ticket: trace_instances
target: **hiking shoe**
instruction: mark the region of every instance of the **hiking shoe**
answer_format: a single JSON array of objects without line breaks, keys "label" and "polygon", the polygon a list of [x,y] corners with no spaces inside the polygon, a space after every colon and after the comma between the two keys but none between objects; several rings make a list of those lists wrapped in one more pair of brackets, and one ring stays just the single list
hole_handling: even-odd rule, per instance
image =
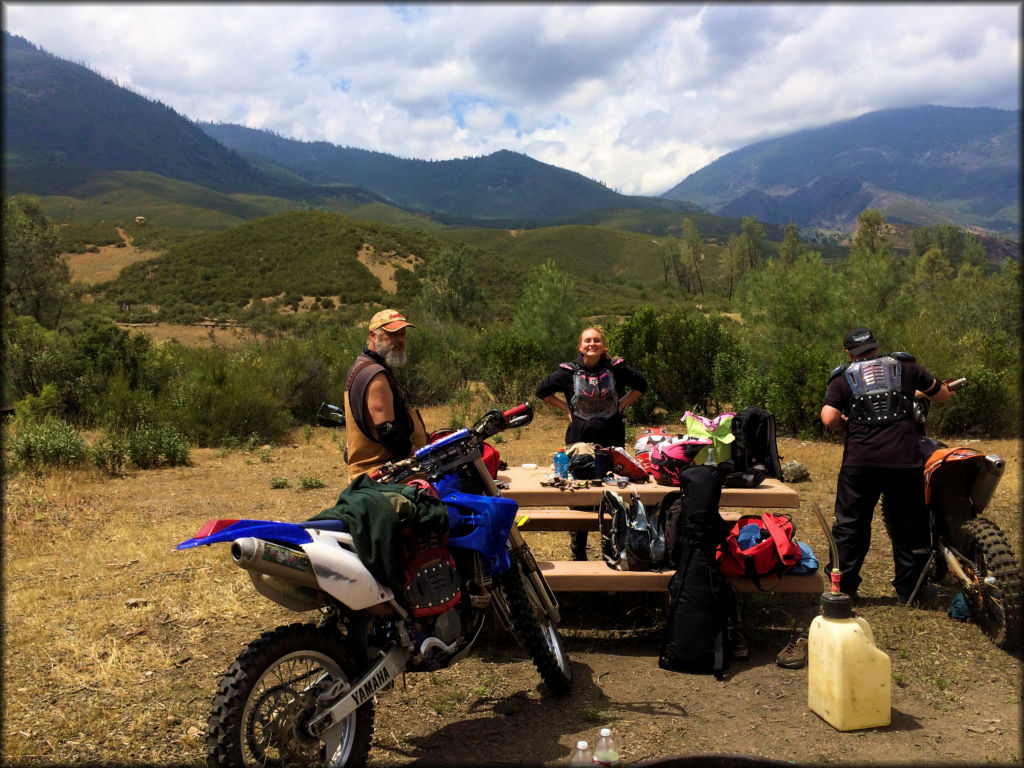
[{"label": "hiking shoe", "polygon": [[778,654],[776,658],[776,662],[779,667],[790,669],[800,669],[807,665],[808,651],[808,640],[804,637],[798,637],[791,640]]},{"label": "hiking shoe", "polygon": [[729,635],[730,651],[732,658],[739,660],[745,660],[749,658],[749,651],[745,636],[737,629],[731,627],[728,631]]}]

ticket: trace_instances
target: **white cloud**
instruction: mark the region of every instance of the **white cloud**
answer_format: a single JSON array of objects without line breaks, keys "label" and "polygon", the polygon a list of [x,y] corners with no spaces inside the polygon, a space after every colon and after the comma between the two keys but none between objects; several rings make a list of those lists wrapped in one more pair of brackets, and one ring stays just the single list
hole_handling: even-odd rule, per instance
[{"label": "white cloud", "polygon": [[305,140],[322,140],[409,157],[444,159],[511,149],[597,179],[628,194],[660,194],[720,155],[759,140],[885,108],[926,103],[1020,109],[1020,4],[617,4],[613,3],[404,5],[354,4],[45,4],[5,2],[5,29],[63,58],[82,63],[195,120],[235,122]]}]

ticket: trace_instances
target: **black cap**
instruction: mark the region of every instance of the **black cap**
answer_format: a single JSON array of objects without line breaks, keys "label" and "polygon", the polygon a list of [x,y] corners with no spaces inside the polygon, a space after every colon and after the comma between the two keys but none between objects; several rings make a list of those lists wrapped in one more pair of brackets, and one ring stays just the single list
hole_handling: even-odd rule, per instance
[{"label": "black cap", "polygon": [[847,332],[844,338],[844,348],[853,355],[858,355],[873,349],[877,349],[878,343],[869,329],[862,327],[856,327]]}]

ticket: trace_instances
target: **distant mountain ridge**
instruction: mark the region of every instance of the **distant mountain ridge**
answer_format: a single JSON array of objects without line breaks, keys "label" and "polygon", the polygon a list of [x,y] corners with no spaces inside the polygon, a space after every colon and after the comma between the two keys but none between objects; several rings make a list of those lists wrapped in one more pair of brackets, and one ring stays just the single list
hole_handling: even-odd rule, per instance
[{"label": "distant mountain ridge", "polygon": [[761,220],[849,231],[864,208],[880,208],[889,219],[915,226],[949,223],[1007,233],[1018,233],[1020,226],[1020,111],[922,106],[873,112],[860,117],[754,144],[724,155],[663,194],[666,198],[692,201],[712,213],[724,216],[756,215]]},{"label": "distant mountain ridge", "polygon": [[[595,212],[628,210],[655,217],[705,213],[736,220],[750,215],[770,224],[851,232],[861,211],[878,207],[891,222],[917,227],[948,223],[1020,240],[1020,188],[1019,111],[925,107],[883,111],[745,147],[716,160],[659,197],[626,196],[579,174],[506,150],[478,158],[438,161],[399,158],[379,152],[285,138],[267,131],[226,124],[196,123],[87,69],[52,55],[25,40],[3,32],[4,191],[87,199],[89,206],[113,204],[116,192],[97,194],[99,189],[131,189],[152,174],[238,198],[216,202],[223,214],[245,219],[290,207],[338,210],[384,202],[403,215],[431,218],[437,224],[513,228],[592,219]],[[210,198],[180,185],[162,203],[180,212],[204,207]],[[147,181],[147,199],[166,193]],[[636,231],[654,231],[641,221]]]},{"label": "distant mountain ridge", "polygon": [[23,39],[4,32],[4,90],[3,94],[4,180],[6,190],[56,194],[88,178],[90,170],[138,170],[152,172],[219,191],[267,190],[270,182],[239,155],[215,141],[171,108],[140,96],[81,66],[50,55]]},{"label": "distant mountain ridge", "polygon": [[577,173],[540,162],[520,153],[502,150],[483,157],[453,160],[432,160],[404,159],[378,152],[334,145],[324,141],[306,142],[279,136],[271,132],[230,124],[200,123],[200,127],[209,135],[262,168],[277,165],[311,183],[323,185],[346,184],[372,190],[404,208],[467,218],[494,219],[543,219],[568,217],[589,210],[605,208],[630,208],[660,210],[685,210],[690,207],[655,197],[625,196]]}]

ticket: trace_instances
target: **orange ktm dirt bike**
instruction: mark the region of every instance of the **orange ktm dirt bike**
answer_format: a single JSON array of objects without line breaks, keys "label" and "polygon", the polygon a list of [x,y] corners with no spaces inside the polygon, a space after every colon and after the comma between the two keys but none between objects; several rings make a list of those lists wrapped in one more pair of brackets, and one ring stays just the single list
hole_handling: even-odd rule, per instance
[{"label": "orange ktm dirt bike", "polygon": [[[930,401],[922,395],[914,400],[914,417],[925,462],[925,500],[929,514],[931,543],[929,559],[907,603],[912,605],[925,580],[938,583],[949,575],[957,583],[969,606],[972,618],[999,648],[1012,649],[1018,644],[1021,628],[1022,604],[1021,574],[1012,548],[1005,535],[996,524],[981,515],[991,500],[1005,468],[1005,459],[994,453],[986,454],[966,446],[949,446],[926,435],[925,428]],[[952,391],[966,384],[965,378],[945,382]]]}]

